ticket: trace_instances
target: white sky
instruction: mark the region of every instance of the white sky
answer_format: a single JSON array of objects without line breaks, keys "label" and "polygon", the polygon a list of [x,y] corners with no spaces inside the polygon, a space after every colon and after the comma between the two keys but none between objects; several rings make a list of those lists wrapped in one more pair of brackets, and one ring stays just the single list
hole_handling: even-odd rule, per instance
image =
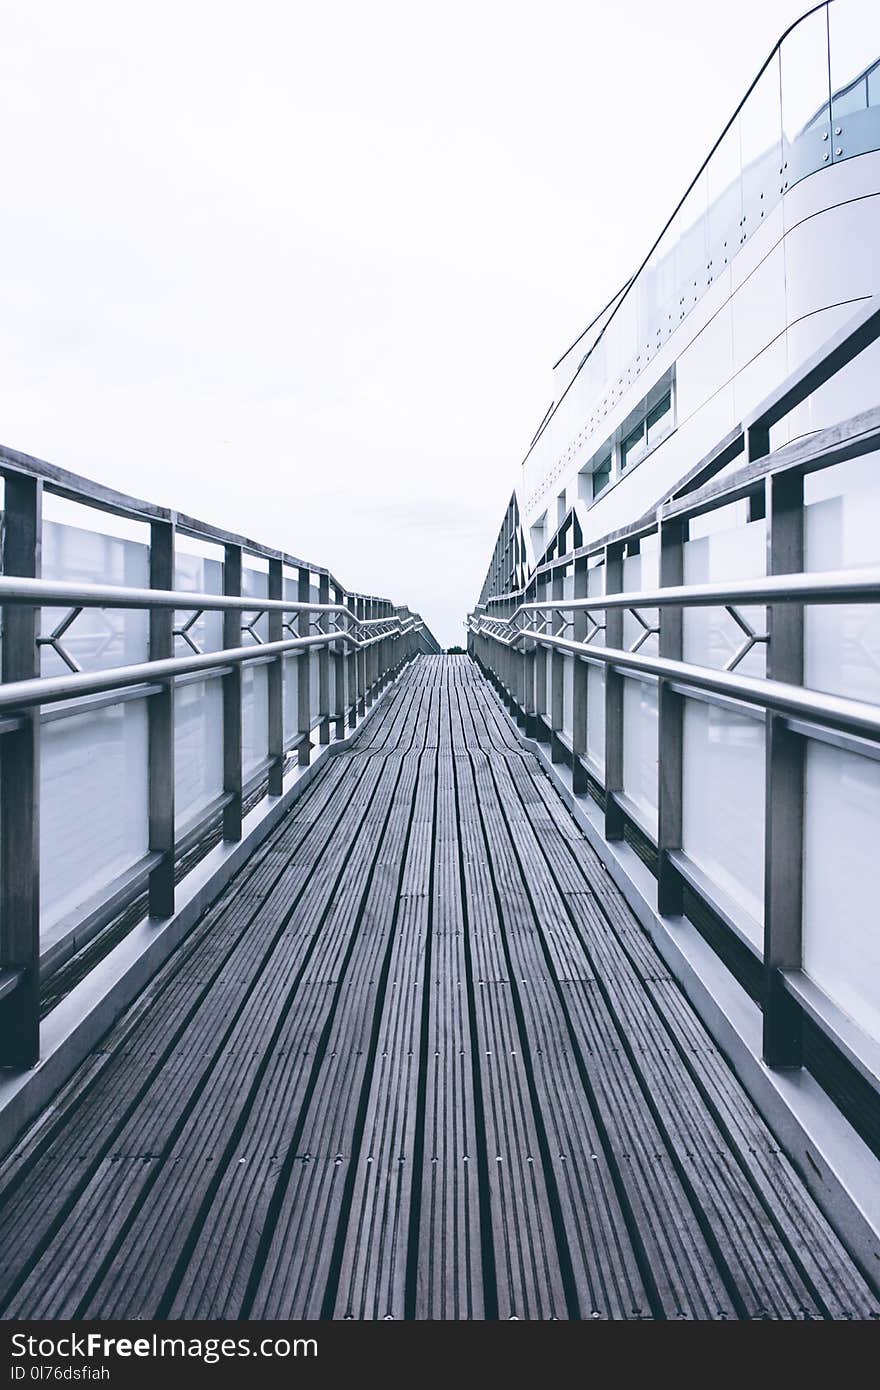
[{"label": "white sky", "polygon": [[685,0],[579,0],[300,3],[296,0],[151,0],[148,5],[99,0],[0,0],[0,188],[0,441],[327,566],[350,588],[383,594],[420,610],[444,645],[463,640],[462,619],[476,596],[521,459],[551,397],[551,364],[641,258],[767,53],[807,0],[738,0],[725,7]]}]

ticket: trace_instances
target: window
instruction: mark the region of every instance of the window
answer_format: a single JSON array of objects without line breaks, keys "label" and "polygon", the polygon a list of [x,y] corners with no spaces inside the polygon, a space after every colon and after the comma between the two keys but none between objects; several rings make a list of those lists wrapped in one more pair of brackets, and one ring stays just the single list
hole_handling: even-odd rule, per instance
[{"label": "window", "polygon": [[647,451],[645,422],[643,418],[636,427],[622,440],[620,466],[622,472],[642,458]]},{"label": "window", "polygon": [[592,474],[592,494],[593,498],[597,497],[610,481],[612,465],[612,453],[610,450],[598,463]]},{"label": "window", "polygon": [[672,426],[671,393],[667,392],[663,398],[654,406],[647,416],[647,448],[652,448],[668,434]]},{"label": "window", "polygon": [[564,491],[558,495],[557,502],[557,529],[562,525],[565,520],[567,514],[566,499],[566,493]]}]

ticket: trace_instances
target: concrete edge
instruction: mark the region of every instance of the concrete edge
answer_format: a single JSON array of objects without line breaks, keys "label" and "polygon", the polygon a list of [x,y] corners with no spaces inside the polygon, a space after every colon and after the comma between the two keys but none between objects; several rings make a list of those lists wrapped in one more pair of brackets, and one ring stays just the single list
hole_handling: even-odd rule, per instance
[{"label": "concrete edge", "polygon": [[375,698],[353,731],[333,743],[318,746],[309,767],[295,767],[286,775],[281,796],[264,798],[244,817],[241,841],[217,844],[177,886],[177,907],[173,916],[160,922],[144,917],[123,939],[41,1022],[41,1061],[28,1071],[0,1072],[0,1158],[7,1153],[29,1123],[51,1100],[88,1054],[150,980],[257,847],[277,825],[329,759],[351,748],[406,670],[406,666]]},{"label": "concrete edge", "polygon": [[[656,880],[629,844],[604,840],[602,810],[589,796],[574,794],[570,767],[553,763],[543,745],[525,736],[491,686],[492,693],[524,749],[534,755],[686,995],[815,1201],[874,1290],[880,1290],[880,1162],[806,1069],[794,1071],[770,1070],[762,1060],[762,1017],[758,1007],[687,918],[662,916],[657,909]],[[740,1149],[740,1159],[749,1167],[749,1154]]]}]

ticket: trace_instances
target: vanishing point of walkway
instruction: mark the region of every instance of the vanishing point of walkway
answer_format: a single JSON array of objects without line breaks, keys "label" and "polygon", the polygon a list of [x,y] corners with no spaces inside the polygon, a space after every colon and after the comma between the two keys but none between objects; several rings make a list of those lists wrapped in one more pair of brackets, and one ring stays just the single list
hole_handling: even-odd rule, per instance
[{"label": "vanishing point of walkway", "polygon": [[0,1307],[7,1318],[648,1318],[863,1317],[877,1314],[876,1302],[533,758],[523,751],[496,699],[467,658],[420,658],[389,693],[350,751],[336,755],[0,1168]]}]

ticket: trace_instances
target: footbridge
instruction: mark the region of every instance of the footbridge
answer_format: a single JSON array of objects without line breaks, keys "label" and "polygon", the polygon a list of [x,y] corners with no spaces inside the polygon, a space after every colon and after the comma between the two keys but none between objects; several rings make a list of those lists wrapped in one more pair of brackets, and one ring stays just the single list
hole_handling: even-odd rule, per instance
[{"label": "footbridge", "polygon": [[[2,1111],[6,1157],[0,1172],[0,1305],[6,1318],[860,1318],[876,1316],[877,1106],[870,1039],[811,981],[800,960],[803,755],[813,738],[870,759],[880,731],[877,706],[811,690],[790,678],[807,605],[873,604],[880,596],[877,571],[775,574],[777,555],[792,557],[804,475],[877,447],[875,414],[728,470],[727,461],[765,429],[761,418],[699,467],[681,495],[601,547],[559,548],[523,591],[482,604],[470,618],[469,656],[443,656],[420,617],[382,600],[350,594],[327,572],[4,451],[3,840]],[[681,847],[685,701],[713,699],[766,736],[765,939],[756,943]],[[685,521],[706,509],[757,496],[770,523],[770,576],[733,585],[681,585]],[[659,779],[660,831],[652,842],[628,792],[626,679],[632,671],[658,682],[657,754],[642,771]],[[759,643],[771,653],[762,676],[682,660],[682,610],[710,607],[737,616],[744,652]],[[658,527],[661,587],[627,589],[627,552]],[[824,360],[826,372],[879,330],[876,309]],[[604,783],[589,756],[597,723],[604,743]],[[79,509],[49,521],[58,499]],[[728,795],[709,764],[713,797]]]},{"label": "footbridge", "polygon": [[340,1320],[867,1319],[880,1315],[880,953],[875,896],[880,790],[880,452],[877,46],[844,16],[875,11],[819,4],[779,44],[639,272],[556,366],[557,393],[522,466],[460,654],[443,653],[424,618],[400,601],[350,590],[326,568],[3,447],[0,729],[0,1316],[9,1319],[336,1319]]}]

